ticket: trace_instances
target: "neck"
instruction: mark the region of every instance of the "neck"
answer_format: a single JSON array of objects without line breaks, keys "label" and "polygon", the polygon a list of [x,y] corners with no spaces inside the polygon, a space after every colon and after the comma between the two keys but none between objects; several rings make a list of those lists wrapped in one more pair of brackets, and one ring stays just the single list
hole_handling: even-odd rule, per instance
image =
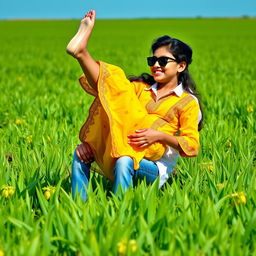
[{"label": "neck", "polygon": [[167,90],[171,90],[177,87],[178,85],[178,80],[176,79],[174,79],[166,83],[158,83],[158,89],[162,89],[163,88]]}]

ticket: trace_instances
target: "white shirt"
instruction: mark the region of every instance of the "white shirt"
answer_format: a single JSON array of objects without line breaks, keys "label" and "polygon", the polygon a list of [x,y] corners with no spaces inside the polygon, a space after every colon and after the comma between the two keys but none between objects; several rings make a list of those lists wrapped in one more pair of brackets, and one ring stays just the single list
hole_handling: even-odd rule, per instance
[{"label": "white shirt", "polygon": [[[159,188],[163,186],[164,184],[168,179],[172,171],[178,160],[179,154],[179,152],[175,149],[169,146],[167,146],[167,148],[161,159],[160,159],[156,161],[155,162],[158,167],[159,171]],[[184,91],[184,89],[181,82],[178,86],[168,92],[167,96],[168,95],[174,92],[180,98]],[[152,90],[154,93],[156,97],[156,101],[158,101],[157,87],[157,83],[155,83],[149,88],[144,89],[147,90]],[[198,122],[200,122],[202,115],[201,111],[199,111]],[[198,100],[193,94],[189,94],[194,98],[198,103]]]}]

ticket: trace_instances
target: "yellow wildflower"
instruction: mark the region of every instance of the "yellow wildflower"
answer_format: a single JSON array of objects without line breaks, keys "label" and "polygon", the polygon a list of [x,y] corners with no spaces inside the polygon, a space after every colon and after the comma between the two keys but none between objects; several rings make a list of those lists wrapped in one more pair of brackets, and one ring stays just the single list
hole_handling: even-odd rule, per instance
[{"label": "yellow wildflower", "polygon": [[44,198],[45,196],[46,200],[49,200],[51,196],[51,193],[49,191],[45,191],[44,194]]},{"label": "yellow wildflower", "polygon": [[27,142],[31,144],[33,140],[32,134],[31,136],[30,134],[27,138]]},{"label": "yellow wildflower", "polygon": [[16,189],[12,186],[3,185],[1,188],[2,190],[2,196],[6,198],[8,198],[14,194],[15,190]]},{"label": "yellow wildflower", "polygon": [[16,125],[21,125],[22,124],[22,120],[18,119],[15,121]]},{"label": "yellow wildflower", "polygon": [[246,196],[244,192],[236,192],[238,193],[234,193],[230,195],[233,199],[234,199],[235,203],[240,204],[246,204]]},{"label": "yellow wildflower", "polygon": [[253,105],[252,107],[251,105],[247,107],[247,112],[249,112],[250,113],[254,111]]},{"label": "yellow wildflower", "polygon": [[121,242],[119,242],[117,246],[118,246],[118,254],[121,255],[125,255],[127,247],[127,245],[125,243]]},{"label": "yellow wildflower", "polygon": [[15,190],[13,189],[9,189],[9,196],[12,196],[14,194]]},{"label": "yellow wildflower", "polygon": [[208,165],[208,167],[207,167],[209,171],[213,172],[214,168],[213,165]]},{"label": "yellow wildflower", "polygon": [[214,168],[213,162],[211,161],[209,162],[204,162],[200,163],[200,166],[203,167],[207,168],[209,171],[213,172]]},{"label": "yellow wildflower", "polygon": [[55,193],[56,189],[55,187],[51,186],[46,186],[48,187],[43,187],[42,189],[44,192],[44,197],[47,199],[45,200],[49,200],[54,193]]},{"label": "yellow wildflower", "polygon": [[4,252],[2,248],[0,248],[0,256],[4,256]]},{"label": "yellow wildflower", "polygon": [[3,190],[2,192],[2,196],[6,198],[9,198],[9,191],[7,190]]},{"label": "yellow wildflower", "polygon": [[77,104],[78,103],[80,105],[82,105],[82,100],[78,100]]},{"label": "yellow wildflower", "polygon": [[136,252],[137,250],[137,244],[136,240],[133,239],[129,241],[129,247],[131,252]]},{"label": "yellow wildflower", "polygon": [[24,79],[22,77],[18,77],[18,81],[22,81]]},{"label": "yellow wildflower", "polygon": [[120,255],[125,255],[127,250],[127,238],[123,238],[117,245],[118,253]]}]

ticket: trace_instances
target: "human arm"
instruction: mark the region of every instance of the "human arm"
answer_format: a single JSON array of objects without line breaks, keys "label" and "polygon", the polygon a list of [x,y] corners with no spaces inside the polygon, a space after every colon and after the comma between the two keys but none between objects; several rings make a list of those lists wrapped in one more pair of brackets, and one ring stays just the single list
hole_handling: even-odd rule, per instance
[{"label": "human arm", "polygon": [[199,139],[199,133],[198,128],[200,108],[198,103],[193,97],[193,100],[192,100],[180,110],[179,123],[180,128],[179,126],[178,136],[177,134],[176,138],[178,141],[180,148],[179,152],[181,156],[186,157],[190,157],[197,156],[199,151],[200,146]]},{"label": "human arm", "polygon": [[146,147],[156,142],[160,142],[169,146],[177,150],[180,150],[180,147],[178,141],[176,137],[160,131],[154,129],[148,128],[144,129],[137,130],[136,129],[135,134],[128,135],[129,142],[128,143],[133,146],[137,147],[142,148]]},{"label": "human arm", "polygon": [[188,99],[186,105],[179,109],[178,114],[178,120],[179,126],[178,135],[174,135],[167,132],[169,131],[159,131],[152,129],[142,129],[137,131],[133,134],[128,136],[130,145],[138,147],[146,147],[156,142],[160,142],[170,146],[175,149],[179,151],[180,155],[186,157],[197,156],[199,149],[199,137],[198,126],[199,106],[196,100],[192,98]]}]

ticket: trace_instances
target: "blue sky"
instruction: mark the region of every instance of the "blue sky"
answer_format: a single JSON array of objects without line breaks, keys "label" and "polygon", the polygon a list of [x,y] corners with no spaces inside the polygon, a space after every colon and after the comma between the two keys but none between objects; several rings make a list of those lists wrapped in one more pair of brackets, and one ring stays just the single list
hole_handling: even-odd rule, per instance
[{"label": "blue sky", "polygon": [[256,0],[173,0],[127,0],[90,0],[40,0],[0,0],[0,19],[24,19],[43,18],[70,19],[74,18],[79,20],[87,10],[94,9],[97,11],[97,18],[142,18],[165,17],[195,17],[199,16],[206,17],[237,17],[245,15],[256,17]]}]

